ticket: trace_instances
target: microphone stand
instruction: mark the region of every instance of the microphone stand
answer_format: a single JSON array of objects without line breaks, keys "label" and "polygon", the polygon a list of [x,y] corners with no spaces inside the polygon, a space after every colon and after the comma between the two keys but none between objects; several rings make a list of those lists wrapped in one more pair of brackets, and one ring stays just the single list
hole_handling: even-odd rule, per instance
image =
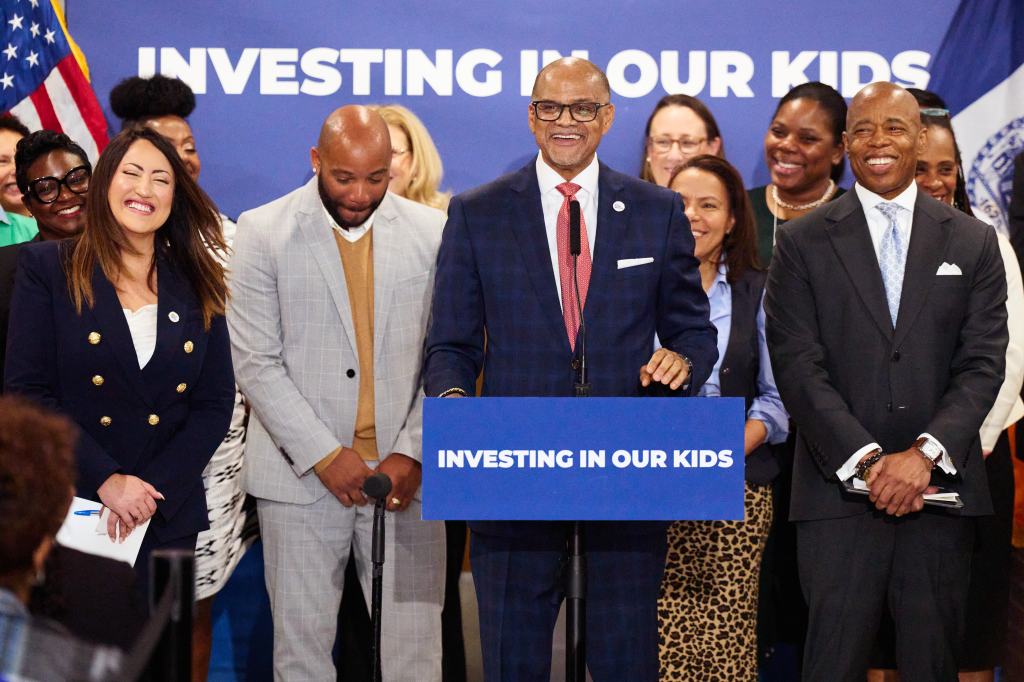
[{"label": "microphone stand", "polygon": [[372,574],[371,618],[373,629],[371,669],[373,682],[382,682],[381,661],[381,629],[383,567],[385,559],[385,524],[384,520],[387,498],[393,486],[388,476],[381,473],[368,477],[363,486],[364,493],[375,499],[371,551]]},{"label": "microphone stand", "polygon": [[[586,657],[585,653],[586,633],[586,560],[583,529],[580,521],[574,521],[568,548],[568,561],[565,590],[566,596],[566,682],[586,682]],[[572,258],[573,282],[580,324],[577,337],[581,356],[579,380],[574,384],[574,393],[577,398],[589,397],[591,388],[587,380],[586,351],[586,331],[579,291],[577,271],[577,261],[581,252],[580,225],[580,205],[574,199],[570,204],[570,254]]]}]

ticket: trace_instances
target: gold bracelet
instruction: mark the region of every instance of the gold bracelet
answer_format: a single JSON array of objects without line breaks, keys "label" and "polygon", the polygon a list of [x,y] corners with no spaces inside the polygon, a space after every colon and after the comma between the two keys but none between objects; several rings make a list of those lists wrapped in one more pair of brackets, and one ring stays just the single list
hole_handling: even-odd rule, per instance
[{"label": "gold bracelet", "polygon": [[450,395],[454,394],[458,394],[465,398],[468,394],[461,388],[457,387],[453,387],[446,390],[439,394],[438,398],[444,398]]}]

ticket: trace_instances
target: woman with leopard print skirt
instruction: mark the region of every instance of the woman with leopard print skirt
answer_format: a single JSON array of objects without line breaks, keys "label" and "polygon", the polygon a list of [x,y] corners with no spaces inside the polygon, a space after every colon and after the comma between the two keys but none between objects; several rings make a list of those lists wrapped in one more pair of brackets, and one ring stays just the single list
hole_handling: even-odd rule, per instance
[{"label": "woman with leopard print skirt", "polygon": [[682,195],[695,240],[695,252],[710,305],[711,319],[718,330],[719,360],[699,394],[706,397],[730,396],[746,398],[745,450],[746,460],[745,521],[679,521],[669,528],[667,557],[658,608],[660,625],[660,675],[662,680],[741,682],[757,679],[757,608],[760,562],[772,520],[771,481],[780,470],[771,447],[785,441],[789,422],[774,381],[765,340],[763,301],[765,274],[758,266],[753,214],[738,171],[721,158],[706,155],[693,158],[676,171],[668,186]]}]

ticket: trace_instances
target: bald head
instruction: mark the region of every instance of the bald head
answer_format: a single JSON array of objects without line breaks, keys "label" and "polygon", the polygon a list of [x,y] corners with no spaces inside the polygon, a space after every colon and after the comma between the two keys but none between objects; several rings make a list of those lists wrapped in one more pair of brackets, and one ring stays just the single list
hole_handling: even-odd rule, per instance
[{"label": "bald head", "polygon": [[311,164],[318,179],[318,189],[325,208],[339,227],[346,229],[364,224],[384,198],[388,187],[391,158],[391,143],[387,125],[379,114],[363,106],[352,105],[337,109],[329,115],[322,126],[317,146],[310,151]]},{"label": "bald head", "polygon": [[325,119],[320,132],[317,145],[322,150],[327,146],[338,143],[363,147],[384,144],[390,148],[390,140],[387,125],[379,114],[365,106],[357,105],[348,105],[335,110]]},{"label": "bald head", "polygon": [[921,123],[918,104],[912,95],[900,86],[886,82],[876,82],[865,87],[853,98],[848,109],[847,128],[844,137],[852,171],[860,185],[886,199],[893,199],[909,187],[914,180],[918,154],[923,152],[926,140],[926,132]]},{"label": "bald head", "polygon": [[881,107],[890,112],[906,115],[913,119],[919,119],[919,106],[913,95],[901,86],[885,81],[868,84],[854,96],[848,108],[847,121],[847,130],[851,129],[852,122],[863,116],[865,108],[870,109],[877,107]]},{"label": "bald head", "polygon": [[584,82],[591,81],[596,88],[596,91],[602,94],[606,103],[610,98],[610,86],[607,78],[603,71],[590,61],[575,57],[563,57],[548,64],[539,72],[535,81],[532,92],[532,99],[538,99],[538,92],[544,89],[545,85],[556,84],[561,81],[566,80],[577,82]]}]

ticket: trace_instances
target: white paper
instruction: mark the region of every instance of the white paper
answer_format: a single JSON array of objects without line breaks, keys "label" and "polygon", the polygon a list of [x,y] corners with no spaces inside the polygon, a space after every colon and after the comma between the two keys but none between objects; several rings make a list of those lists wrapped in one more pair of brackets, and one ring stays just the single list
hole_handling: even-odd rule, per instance
[{"label": "white paper", "polygon": [[138,556],[142,542],[149,525],[149,520],[137,526],[124,542],[112,542],[106,532],[105,517],[97,514],[85,515],[76,515],[75,511],[88,511],[99,510],[103,507],[100,503],[78,497],[74,497],[66,518],[56,537],[57,542],[67,547],[91,554],[125,562],[133,566]]},{"label": "white paper", "polygon": [[[927,502],[929,501],[955,503],[960,501],[958,493],[954,491],[924,494],[923,499]],[[869,491],[867,484],[862,480],[855,477],[852,481],[852,486],[858,490]]]}]

